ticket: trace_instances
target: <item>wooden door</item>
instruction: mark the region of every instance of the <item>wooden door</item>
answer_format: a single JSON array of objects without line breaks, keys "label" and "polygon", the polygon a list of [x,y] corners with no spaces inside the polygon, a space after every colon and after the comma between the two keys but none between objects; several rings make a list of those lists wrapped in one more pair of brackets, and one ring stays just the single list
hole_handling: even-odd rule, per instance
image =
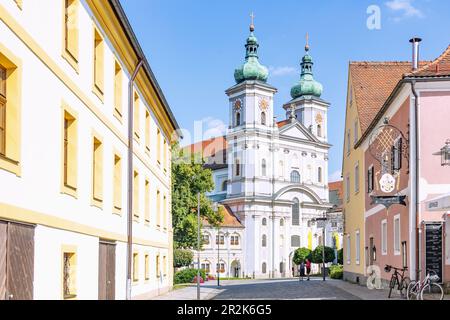
[{"label": "wooden door", "polygon": [[10,300],[33,300],[34,265],[34,227],[32,226],[13,223],[8,223],[7,230],[6,277],[6,298]]},{"label": "wooden door", "polygon": [[115,300],[115,264],[116,256],[115,251],[116,247],[115,244],[107,242],[100,242],[99,247],[99,300]]},{"label": "wooden door", "polygon": [[7,223],[0,221],[0,300],[2,300],[6,299],[6,270],[7,272],[6,265],[6,258],[7,228]]}]

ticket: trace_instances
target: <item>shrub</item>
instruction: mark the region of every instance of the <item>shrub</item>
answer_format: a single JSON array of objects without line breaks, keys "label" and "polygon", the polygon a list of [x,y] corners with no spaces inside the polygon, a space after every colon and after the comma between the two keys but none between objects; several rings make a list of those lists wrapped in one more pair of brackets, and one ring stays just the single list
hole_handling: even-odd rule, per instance
[{"label": "shrub", "polygon": [[[312,262],[317,264],[322,263],[323,263],[323,246],[318,246],[312,253]],[[325,263],[333,262],[335,258],[335,256],[334,249],[325,246]]]},{"label": "shrub", "polygon": [[191,265],[193,261],[193,252],[189,250],[178,249],[174,249],[174,266],[175,268],[186,267]]},{"label": "shrub", "polygon": [[293,262],[297,265],[299,265],[307,259],[311,260],[313,258],[311,257],[312,253],[311,250],[310,250],[306,248],[300,248],[296,250],[294,255]]},{"label": "shrub", "polygon": [[[197,269],[186,269],[176,273],[174,277],[174,283],[177,284],[181,284],[192,283],[194,279],[197,275]],[[206,275],[204,270],[200,270],[200,275],[202,279],[206,279]]]},{"label": "shrub", "polygon": [[343,279],[343,265],[332,265],[330,268],[330,278],[335,279]]}]

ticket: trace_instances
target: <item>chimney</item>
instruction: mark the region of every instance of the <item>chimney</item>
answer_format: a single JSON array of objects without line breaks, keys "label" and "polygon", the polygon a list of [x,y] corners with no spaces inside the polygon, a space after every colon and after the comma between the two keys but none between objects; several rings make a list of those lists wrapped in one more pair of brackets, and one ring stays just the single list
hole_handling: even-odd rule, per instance
[{"label": "chimney", "polygon": [[415,37],[410,40],[410,43],[412,43],[413,54],[412,59],[412,70],[415,71],[418,69],[419,65],[419,47],[420,43],[422,40],[421,38]]}]

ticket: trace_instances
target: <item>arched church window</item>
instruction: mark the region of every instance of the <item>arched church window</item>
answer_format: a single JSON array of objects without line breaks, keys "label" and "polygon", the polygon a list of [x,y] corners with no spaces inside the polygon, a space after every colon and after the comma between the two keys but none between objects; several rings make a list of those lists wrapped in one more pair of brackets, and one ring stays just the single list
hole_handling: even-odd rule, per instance
[{"label": "arched church window", "polygon": [[320,166],[318,169],[318,182],[321,183],[322,183],[322,169]]},{"label": "arched church window", "polygon": [[265,218],[262,219],[262,224],[263,226],[267,226],[267,219]]},{"label": "arched church window", "polygon": [[235,174],[238,178],[240,176],[241,172],[240,162],[239,159],[236,159],[235,164]]},{"label": "arched church window", "polygon": [[291,238],[291,247],[295,248],[299,248],[300,246],[300,236],[296,235],[293,235]]},{"label": "arched church window", "polygon": [[224,182],[223,180],[221,191],[227,191],[227,188],[228,182],[226,179]]},{"label": "arched church window", "polygon": [[268,236],[264,235],[262,237],[262,247],[267,247],[267,237]]},{"label": "arched church window", "polygon": [[262,125],[266,125],[266,114],[267,113],[263,112],[261,114],[261,123]]},{"label": "arched church window", "polygon": [[317,127],[317,135],[318,137],[322,137],[322,126],[319,124]]},{"label": "arched church window", "polygon": [[262,162],[262,175],[264,178],[267,174],[267,164],[265,159],[263,159]]},{"label": "arched church window", "polygon": [[262,263],[262,273],[265,274],[266,274],[267,270],[267,265],[264,261],[264,263]]},{"label": "arched church window", "polygon": [[284,219],[281,219],[280,222],[280,226],[283,227],[284,225]]},{"label": "arched church window", "polygon": [[242,113],[238,112],[236,114],[236,126],[240,126],[241,124],[241,114]]},{"label": "arched church window", "polygon": [[297,171],[295,170],[291,172],[291,183],[300,183],[300,173]]},{"label": "arched church window", "polygon": [[300,207],[299,200],[296,198],[295,197],[293,201],[292,214],[292,225],[295,226],[299,226],[300,224]]}]

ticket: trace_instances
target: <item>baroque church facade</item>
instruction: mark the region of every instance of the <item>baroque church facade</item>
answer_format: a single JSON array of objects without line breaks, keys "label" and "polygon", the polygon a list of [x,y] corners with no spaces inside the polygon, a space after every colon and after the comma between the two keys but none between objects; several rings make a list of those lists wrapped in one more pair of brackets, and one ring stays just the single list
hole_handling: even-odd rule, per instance
[{"label": "baroque church facade", "polygon": [[[294,251],[301,247],[313,249],[322,244],[322,228],[314,222],[314,218],[321,218],[332,206],[329,202],[328,177],[328,157],[330,146],[327,137],[328,110],[331,104],[321,99],[323,88],[313,77],[313,62],[308,44],[301,65],[301,79],[291,90],[292,100],[282,105],[286,119],[280,121],[275,117],[274,100],[277,89],[267,82],[269,75],[268,69],[260,64],[258,54],[259,45],[252,23],[245,47],[246,51],[245,63],[235,71],[236,84],[226,91],[229,101],[229,128],[226,135],[191,146],[193,153],[200,150],[207,161],[206,167],[212,169],[216,188],[208,197],[225,208],[225,220],[219,229],[205,224],[202,230],[205,246],[200,254],[202,268],[213,275],[236,277],[269,278],[286,277],[292,274]],[[330,239],[325,239],[326,244],[331,246],[336,239]]]}]

